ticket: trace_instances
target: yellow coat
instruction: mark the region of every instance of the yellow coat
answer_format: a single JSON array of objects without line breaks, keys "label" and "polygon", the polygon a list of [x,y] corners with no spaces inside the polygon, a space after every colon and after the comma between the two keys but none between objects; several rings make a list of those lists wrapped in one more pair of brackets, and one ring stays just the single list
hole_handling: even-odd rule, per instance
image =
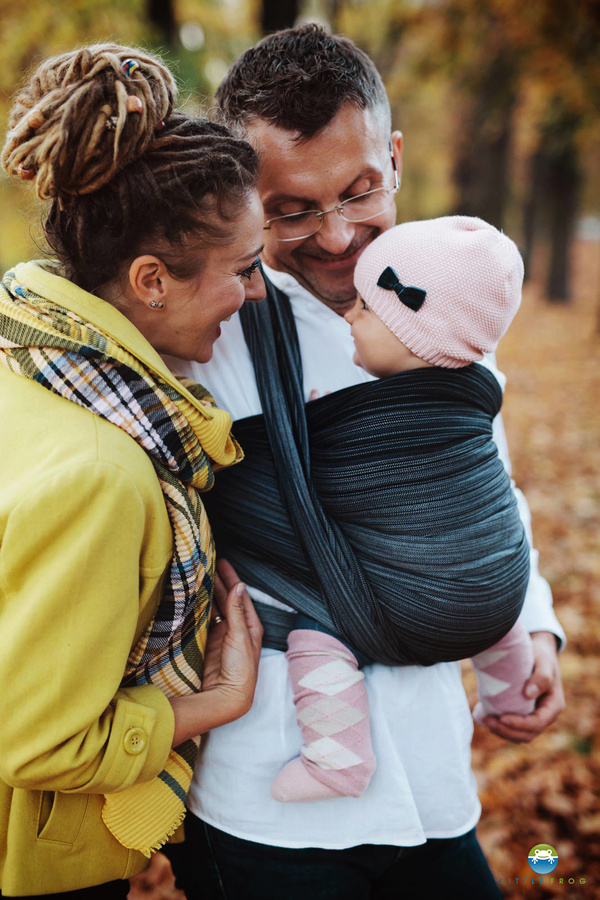
[{"label": "yellow coat", "polygon": [[[158,478],[145,452],[121,429],[0,365],[0,890],[6,895],[37,894],[73,890],[131,876],[148,865],[145,857],[118,844],[101,820],[102,796],[156,776],[167,761],[174,730],[173,712],[167,698],[154,686],[118,689],[129,653],[155,612],[172,549],[172,534]],[[123,345],[167,371],[143,337],[117,310],[61,280],[64,290],[59,300],[116,336]]]}]

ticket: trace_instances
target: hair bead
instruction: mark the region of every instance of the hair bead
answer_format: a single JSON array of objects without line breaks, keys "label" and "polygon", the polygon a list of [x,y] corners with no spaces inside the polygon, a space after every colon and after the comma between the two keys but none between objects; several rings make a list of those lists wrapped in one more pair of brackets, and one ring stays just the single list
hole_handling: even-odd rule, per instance
[{"label": "hair bead", "polygon": [[142,100],[138,97],[134,95],[130,95],[127,99],[126,104],[126,108],[128,113],[137,113],[142,114],[144,108]]},{"label": "hair bead", "polygon": [[140,68],[139,63],[135,59],[129,58],[122,63],[122,69],[123,73],[127,78],[131,78],[134,72]]},{"label": "hair bead", "polygon": [[35,177],[35,171],[33,168],[27,167],[21,164],[17,167],[16,174],[23,180],[33,180]]},{"label": "hair bead", "polygon": [[21,164],[22,165],[17,166],[17,175],[24,181],[32,181],[35,177],[35,170]]},{"label": "hair bead", "polygon": [[27,118],[27,123],[31,128],[35,130],[43,125],[45,121],[45,116],[38,110],[34,110]]}]

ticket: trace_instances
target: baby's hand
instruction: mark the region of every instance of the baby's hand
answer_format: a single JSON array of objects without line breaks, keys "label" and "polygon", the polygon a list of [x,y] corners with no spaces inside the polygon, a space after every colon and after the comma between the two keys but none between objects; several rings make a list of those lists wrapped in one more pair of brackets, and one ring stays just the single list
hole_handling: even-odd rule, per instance
[{"label": "baby's hand", "polygon": [[[319,391],[316,389],[312,389],[309,395],[308,402],[310,402],[319,398]],[[325,396],[331,393],[331,391],[326,391],[323,396]]]}]

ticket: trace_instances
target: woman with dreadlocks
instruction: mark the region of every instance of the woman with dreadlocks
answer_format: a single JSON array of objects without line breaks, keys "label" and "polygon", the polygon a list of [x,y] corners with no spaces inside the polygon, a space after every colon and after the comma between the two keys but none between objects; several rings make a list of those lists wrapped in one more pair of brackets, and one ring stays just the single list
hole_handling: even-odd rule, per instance
[{"label": "woman with dreadlocks", "polygon": [[[237,463],[243,454],[230,432],[230,418],[200,386],[174,378],[159,354],[206,362],[224,321],[247,300],[261,300],[265,290],[256,259],[262,243],[262,208],[256,191],[257,157],[251,146],[222,127],[175,111],[176,87],[169,69],[145,52],[115,45],[96,45],[44,61],[14,100],[1,162],[7,173],[33,183],[40,198],[50,202],[44,228],[53,259],[16,265],[0,283],[0,469],[0,684],[0,890],[2,896],[126,897],[129,881],[182,821],[199,735],[242,715],[251,707],[262,632],[244,587],[225,563],[215,575],[214,545],[200,494],[212,486],[215,469]],[[222,616],[210,612],[214,587]]]}]

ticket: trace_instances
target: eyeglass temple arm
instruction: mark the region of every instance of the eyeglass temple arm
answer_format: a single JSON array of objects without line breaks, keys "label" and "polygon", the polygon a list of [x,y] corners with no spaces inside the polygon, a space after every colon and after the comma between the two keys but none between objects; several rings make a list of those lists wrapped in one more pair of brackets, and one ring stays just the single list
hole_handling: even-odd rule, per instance
[{"label": "eyeglass temple arm", "polygon": [[394,174],[395,190],[398,190],[400,186],[399,174],[393,150],[393,146],[390,138],[389,147],[390,153]]}]

